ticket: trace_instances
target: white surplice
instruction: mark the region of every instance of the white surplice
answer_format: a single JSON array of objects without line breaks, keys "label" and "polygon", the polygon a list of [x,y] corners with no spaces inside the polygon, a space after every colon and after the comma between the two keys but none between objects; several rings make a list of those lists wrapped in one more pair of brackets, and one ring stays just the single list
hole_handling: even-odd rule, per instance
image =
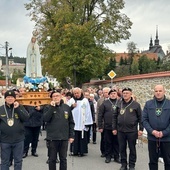
[{"label": "white surplice", "polygon": [[91,110],[89,102],[86,98],[85,98],[81,100],[77,100],[77,105],[72,111],[72,113],[75,124],[74,130],[81,131],[85,130],[85,125],[92,125],[93,123],[92,117]]}]

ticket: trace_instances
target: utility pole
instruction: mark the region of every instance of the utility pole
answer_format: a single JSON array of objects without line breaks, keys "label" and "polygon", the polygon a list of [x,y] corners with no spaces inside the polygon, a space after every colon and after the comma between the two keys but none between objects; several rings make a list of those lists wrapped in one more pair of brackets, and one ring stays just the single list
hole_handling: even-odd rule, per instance
[{"label": "utility pole", "polygon": [[6,56],[6,88],[7,90],[9,85],[8,82],[9,72],[9,68],[8,55],[8,42],[5,42]]}]

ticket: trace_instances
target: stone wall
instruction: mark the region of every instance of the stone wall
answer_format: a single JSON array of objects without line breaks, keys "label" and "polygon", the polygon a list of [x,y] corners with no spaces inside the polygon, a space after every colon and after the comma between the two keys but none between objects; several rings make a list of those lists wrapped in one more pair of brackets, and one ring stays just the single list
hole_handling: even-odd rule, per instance
[{"label": "stone wall", "polygon": [[[113,79],[112,85],[113,87],[116,86],[120,88],[129,87],[133,90],[133,94],[136,96],[137,100],[141,105],[143,109],[143,107],[146,101],[153,98],[153,90],[155,85],[160,84],[164,85],[164,86],[166,90],[166,94],[167,98],[170,98],[170,71],[166,71],[168,72],[161,72],[146,74],[130,76],[118,78]],[[111,85],[111,81],[98,81],[94,82],[94,81],[91,83],[87,83],[83,84],[83,88],[86,88],[90,86],[94,87],[98,87],[98,85],[102,85],[104,87],[110,87]]]},{"label": "stone wall", "polygon": [[[96,88],[100,85],[102,85],[104,87],[110,87],[111,85],[112,83],[112,88],[116,86],[123,89],[123,88],[128,87],[132,89],[133,93],[136,97],[138,102],[140,103],[142,108],[144,107],[146,101],[152,99],[153,97],[154,90],[155,85],[161,84],[164,85],[164,86],[166,90],[166,97],[170,99],[170,71],[166,71],[168,72],[161,72],[146,74],[139,75],[129,76],[118,78],[113,79],[113,81],[111,84],[111,81],[95,81],[88,83],[83,84],[83,89],[84,89],[90,86],[92,87],[96,87]],[[147,134],[147,133],[144,129],[144,140]]]}]

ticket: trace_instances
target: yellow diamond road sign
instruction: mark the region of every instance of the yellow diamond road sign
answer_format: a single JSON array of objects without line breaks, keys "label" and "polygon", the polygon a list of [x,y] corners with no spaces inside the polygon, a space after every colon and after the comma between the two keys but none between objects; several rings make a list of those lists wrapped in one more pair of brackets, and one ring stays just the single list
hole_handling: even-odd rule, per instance
[{"label": "yellow diamond road sign", "polygon": [[112,80],[116,75],[116,74],[112,69],[108,74],[108,75]]}]

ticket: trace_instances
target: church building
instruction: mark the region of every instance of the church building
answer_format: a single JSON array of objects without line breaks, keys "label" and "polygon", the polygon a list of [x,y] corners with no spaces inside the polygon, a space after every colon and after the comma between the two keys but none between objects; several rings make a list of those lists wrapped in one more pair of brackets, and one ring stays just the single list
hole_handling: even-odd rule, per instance
[{"label": "church building", "polygon": [[149,45],[149,50],[143,51],[141,52],[144,53],[156,53],[158,57],[160,57],[161,60],[165,55],[164,51],[163,51],[162,47],[159,43],[158,34],[158,27],[156,27],[156,38],[153,45],[153,42],[152,37],[151,37]]}]

